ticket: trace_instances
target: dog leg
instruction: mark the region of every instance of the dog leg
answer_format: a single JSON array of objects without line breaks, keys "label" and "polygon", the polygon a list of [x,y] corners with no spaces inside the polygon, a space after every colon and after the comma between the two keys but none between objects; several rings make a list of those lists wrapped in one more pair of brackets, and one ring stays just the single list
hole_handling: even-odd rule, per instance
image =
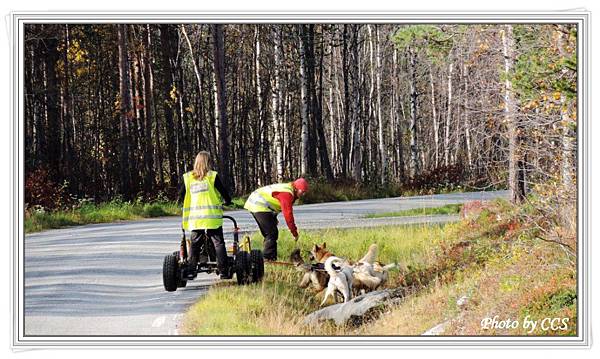
[{"label": "dog leg", "polygon": [[302,279],[301,280],[300,285],[299,283],[300,288],[306,288],[310,283],[311,282],[310,273],[305,273]]},{"label": "dog leg", "polygon": [[344,303],[349,301],[351,298],[351,292],[349,288],[346,288],[346,289],[343,294],[344,299]]},{"label": "dog leg", "polygon": [[[322,306],[326,303],[327,299],[331,296],[334,296],[335,290],[335,288],[331,286],[328,286],[324,296],[323,300],[320,305],[321,306]],[[334,299],[335,301],[335,296]]]}]

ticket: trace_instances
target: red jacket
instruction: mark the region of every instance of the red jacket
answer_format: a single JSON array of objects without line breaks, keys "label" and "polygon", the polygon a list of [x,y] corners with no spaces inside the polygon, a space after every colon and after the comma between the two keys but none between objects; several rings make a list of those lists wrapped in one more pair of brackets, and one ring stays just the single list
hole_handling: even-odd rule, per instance
[{"label": "red jacket", "polygon": [[272,196],[278,200],[280,204],[282,212],[286,221],[288,227],[292,235],[295,237],[298,235],[297,230],[294,219],[293,210],[293,204],[295,200],[295,196],[287,192],[273,192]]}]

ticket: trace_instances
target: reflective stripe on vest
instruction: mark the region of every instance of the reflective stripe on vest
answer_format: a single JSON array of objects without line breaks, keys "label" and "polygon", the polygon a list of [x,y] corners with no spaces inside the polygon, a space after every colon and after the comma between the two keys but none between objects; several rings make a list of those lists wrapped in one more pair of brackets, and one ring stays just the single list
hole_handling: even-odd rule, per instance
[{"label": "reflective stripe on vest", "polygon": [[280,184],[275,184],[257,189],[250,195],[243,207],[251,212],[272,212],[279,213],[281,210],[281,206],[278,200],[272,196],[272,192],[286,192],[293,195],[293,188],[291,183],[284,183]]},{"label": "reflective stripe on vest", "polygon": [[192,210],[212,209],[222,209],[222,205],[207,205],[203,206],[197,206],[188,208],[184,208],[182,209],[184,212]]},{"label": "reflective stripe on vest", "polygon": [[201,181],[194,178],[191,171],[183,175],[184,179],[186,191],[182,213],[182,227],[187,230],[202,229],[215,229],[222,226],[223,220],[222,200],[219,192],[215,189],[214,184],[217,174],[215,171],[209,171]]}]

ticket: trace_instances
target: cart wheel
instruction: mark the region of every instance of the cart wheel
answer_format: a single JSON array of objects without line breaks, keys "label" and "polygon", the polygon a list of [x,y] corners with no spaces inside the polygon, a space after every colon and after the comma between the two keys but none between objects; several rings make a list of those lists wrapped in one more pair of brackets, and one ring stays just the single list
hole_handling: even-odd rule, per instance
[{"label": "cart wheel", "polygon": [[261,281],[264,275],[264,262],[263,255],[261,250],[253,249],[250,253],[250,259],[252,270],[252,282],[255,283]]},{"label": "cart wheel", "polygon": [[173,254],[165,256],[163,264],[163,283],[165,290],[171,292],[176,290],[178,286],[179,269],[177,256]]},{"label": "cart wheel", "polygon": [[[177,278],[178,276],[177,282],[177,286],[178,288],[182,288],[186,287],[187,283],[187,280],[181,279],[182,276],[180,274],[178,269]],[[179,251],[176,251],[172,253],[177,257],[177,263],[179,264],[180,255]],[[178,266],[179,268],[179,265]]]},{"label": "cart wheel", "polygon": [[237,283],[240,285],[251,283],[251,265],[249,253],[245,251],[238,251],[238,252],[235,258],[235,267]]}]

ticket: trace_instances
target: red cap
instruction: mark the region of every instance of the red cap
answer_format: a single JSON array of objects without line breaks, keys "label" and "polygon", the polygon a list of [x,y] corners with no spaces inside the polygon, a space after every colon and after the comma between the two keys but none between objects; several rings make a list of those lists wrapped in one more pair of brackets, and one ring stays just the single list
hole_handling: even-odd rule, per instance
[{"label": "red cap", "polygon": [[295,188],[300,191],[305,192],[307,192],[309,188],[309,185],[307,181],[303,178],[297,178],[293,183],[294,188]]}]

